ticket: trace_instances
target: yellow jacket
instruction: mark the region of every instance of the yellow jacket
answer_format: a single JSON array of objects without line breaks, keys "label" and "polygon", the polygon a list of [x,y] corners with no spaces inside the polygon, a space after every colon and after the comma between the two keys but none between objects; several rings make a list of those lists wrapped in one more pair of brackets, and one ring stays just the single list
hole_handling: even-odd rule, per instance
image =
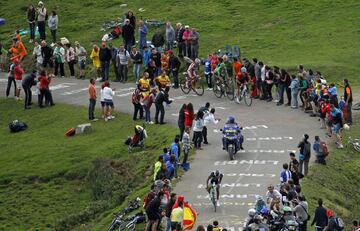
[{"label": "yellow jacket", "polygon": [[99,53],[100,49],[99,48],[96,52],[93,48],[92,51],[90,55],[91,60],[92,58],[93,64],[96,68],[100,68],[101,66],[100,60],[99,57]]}]

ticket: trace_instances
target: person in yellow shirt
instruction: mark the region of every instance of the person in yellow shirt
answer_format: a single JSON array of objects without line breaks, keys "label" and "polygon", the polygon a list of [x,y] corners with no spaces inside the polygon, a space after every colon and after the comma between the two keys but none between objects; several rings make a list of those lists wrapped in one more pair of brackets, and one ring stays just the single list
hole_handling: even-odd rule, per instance
[{"label": "person in yellow shirt", "polygon": [[183,203],[184,202],[180,201],[178,203],[178,207],[173,209],[171,213],[171,226],[174,231],[174,229],[177,231],[181,231],[182,229],[182,225],[184,216]]},{"label": "person in yellow shirt", "polygon": [[90,55],[91,60],[92,58],[93,65],[95,68],[97,73],[97,77],[100,78],[101,76],[101,64],[100,60],[99,55],[100,50],[98,46],[94,44],[93,47],[92,51]]},{"label": "person in yellow shirt", "polygon": [[143,97],[145,97],[149,95],[150,91],[150,83],[149,74],[148,72],[144,72],[143,77],[139,80],[138,84],[140,85],[140,90]]},{"label": "person in yellow shirt", "polygon": [[169,83],[171,83],[169,78],[166,74],[166,71],[162,71],[162,74],[159,76],[155,78],[155,82],[157,86],[158,84],[159,89],[164,88],[169,85],[171,84]]}]

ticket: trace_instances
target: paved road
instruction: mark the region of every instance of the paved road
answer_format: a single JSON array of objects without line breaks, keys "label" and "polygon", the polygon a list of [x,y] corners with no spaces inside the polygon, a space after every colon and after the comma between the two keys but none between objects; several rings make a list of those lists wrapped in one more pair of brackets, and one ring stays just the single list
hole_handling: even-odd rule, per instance
[{"label": "paved road", "polygon": [[[203,150],[197,152],[191,165],[191,169],[187,172],[176,186],[175,191],[184,196],[194,207],[199,214],[197,224],[206,225],[217,219],[222,227],[226,227],[230,230],[240,231],[248,210],[253,204],[255,200],[255,195],[262,195],[266,194],[266,188],[269,183],[275,184],[279,183],[279,175],[283,163],[288,162],[288,154],[290,150],[295,150],[298,143],[304,133],[308,133],[312,139],[319,132],[317,119],[313,119],[299,110],[293,110],[284,106],[277,107],[274,103],[268,103],[256,100],[250,108],[242,103],[239,105],[224,98],[220,99],[216,98],[212,92],[207,92],[201,98],[193,94],[184,96],[180,90],[171,90],[170,97],[174,99],[172,106],[166,108],[166,121],[176,126],[178,110],[183,103],[193,102],[195,110],[204,105],[207,101],[211,103],[211,107],[216,107],[216,116],[222,119],[218,126],[212,125],[208,127],[210,145],[204,146]],[[55,103],[64,103],[78,105],[88,105],[87,93],[88,81],[84,81],[67,78],[63,79],[55,79],[51,86]],[[244,151],[237,154],[235,161],[229,161],[229,157],[221,148],[221,135],[219,131],[228,115],[235,115],[238,121],[245,128],[243,132],[245,137]],[[221,191],[220,207],[216,213],[214,212],[204,187],[208,174],[218,168],[224,175]],[[134,84],[128,84],[112,83],[112,87],[116,88],[115,106],[117,110],[127,113],[132,113],[133,107],[130,101],[131,94],[134,88]],[[0,74],[0,94],[4,96],[4,89],[7,81],[4,74]]]}]

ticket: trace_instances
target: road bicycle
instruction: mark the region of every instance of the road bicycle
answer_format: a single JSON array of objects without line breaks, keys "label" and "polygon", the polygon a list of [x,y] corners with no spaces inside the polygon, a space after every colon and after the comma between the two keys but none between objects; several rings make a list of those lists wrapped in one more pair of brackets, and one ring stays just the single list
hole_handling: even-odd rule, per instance
[{"label": "road bicycle", "polygon": [[238,97],[238,101],[235,102],[240,103],[240,100],[241,102],[243,98],[245,103],[245,104],[250,107],[252,103],[252,99],[250,91],[247,85],[248,84],[243,84],[243,86],[241,90],[240,95]]},{"label": "road bicycle", "polygon": [[353,139],[350,137],[349,136],[348,144],[352,145],[352,146],[356,151],[360,152],[360,139]]},{"label": "road bicycle", "polygon": [[218,78],[221,78],[214,75],[212,82],[214,83],[213,90],[214,94],[217,98],[221,98],[224,94],[230,101],[234,100],[235,94],[234,81],[231,77],[226,79],[226,81],[222,81]]},{"label": "road bicycle", "polygon": [[188,75],[186,71],[185,73],[184,71],[183,76],[180,80],[180,87],[182,91],[186,94],[190,94],[189,93],[192,89],[197,95],[202,96],[204,93],[204,86],[203,79],[199,75],[194,78],[194,80],[188,80]]},{"label": "road bicycle", "polygon": [[132,231],[136,229],[136,224],[140,219],[144,219],[139,214],[129,217],[125,219],[126,214],[128,214],[133,211],[139,208],[140,208],[140,203],[141,199],[139,197],[134,200],[128,202],[128,206],[121,211],[117,214],[114,214],[115,216],[112,222],[107,230],[112,231],[116,229],[117,226],[119,231],[126,230]]},{"label": "road bicycle", "polygon": [[214,182],[211,186],[210,191],[210,198],[212,203],[214,207],[214,211],[216,212],[217,206],[217,192],[216,187],[217,187],[215,183]]}]

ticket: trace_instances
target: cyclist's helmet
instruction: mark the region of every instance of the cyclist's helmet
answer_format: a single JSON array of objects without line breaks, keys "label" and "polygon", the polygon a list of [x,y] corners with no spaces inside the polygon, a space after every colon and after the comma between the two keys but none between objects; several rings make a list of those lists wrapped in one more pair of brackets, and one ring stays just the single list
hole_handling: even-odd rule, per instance
[{"label": "cyclist's helmet", "polygon": [[210,177],[214,177],[215,176],[215,172],[211,172]]},{"label": "cyclist's helmet", "polygon": [[216,170],[215,172],[215,176],[219,176],[220,174],[219,170]]},{"label": "cyclist's helmet", "polygon": [[269,210],[267,207],[263,207],[265,208],[262,208],[260,212],[261,214],[261,215],[265,216],[269,214],[270,211]]},{"label": "cyclist's helmet", "polygon": [[253,209],[249,209],[248,211],[248,215],[251,217],[254,217],[256,213],[256,210],[252,208]]},{"label": "cyclist's helmet", "polygon": [[233,116],[229,116],[228,121],[230,123],[235,123],[235,117]]},{"label": "cyclist's helmet", "polygon": [[199,65],[201,62],[202,61],[198,58],[195,59],[195,64]]}]

